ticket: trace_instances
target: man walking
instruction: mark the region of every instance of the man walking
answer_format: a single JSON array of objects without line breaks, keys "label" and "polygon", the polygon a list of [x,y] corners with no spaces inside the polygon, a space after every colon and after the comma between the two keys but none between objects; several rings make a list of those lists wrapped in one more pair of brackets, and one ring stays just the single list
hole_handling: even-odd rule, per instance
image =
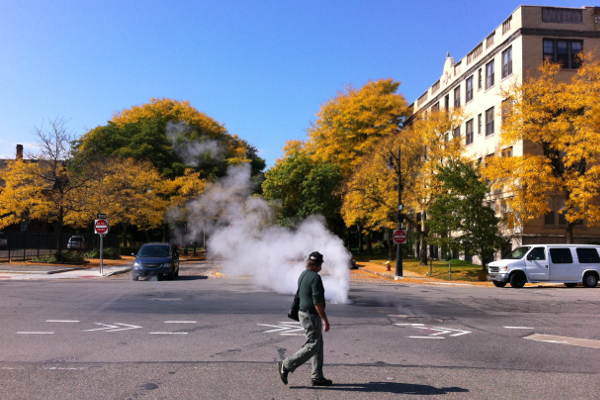
[{"label": "man walking", "polygon": [[301,349],[291,356],[278,363],[278,369],[282,382],[287,385],[288,381],[288,373],[293,372],[301,365],[310,359],[312,363],[311,381],[313,386],[330,386],[333,382],[325,378],[322,371],[323,363],[323,331],[328,332],[330,327],[325,311],[325,304],[324,289],[320,275],[317,273],[321,271],[323,261],[323,255],[316,251],[309,255],[306,266],[306,270],[300,275],[298,282],[298,293],[300,300],[299,320],[305,331],[307,341]]}]

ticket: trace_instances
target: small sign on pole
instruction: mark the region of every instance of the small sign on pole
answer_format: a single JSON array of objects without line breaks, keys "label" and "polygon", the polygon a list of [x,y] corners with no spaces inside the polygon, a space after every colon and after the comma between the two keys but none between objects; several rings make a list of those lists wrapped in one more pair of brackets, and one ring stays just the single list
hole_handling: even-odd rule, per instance
[{"label": "small sign on pole", "polygon": [[397,229],[399,230],[394,230],[393,235],[394,242],[398,244],[402,244],[406,243],[407,235],[406,231],[402,229]]},{"label": "small sign on pole", "polygon": [[100,274],[103,274],[103,237],[108,233],[110,228],[107,220],[106,215],[98,213],[98,216],[104,216],[104,218],[95,220],[94,225],[96,235],[97,233],[100,237]]}]

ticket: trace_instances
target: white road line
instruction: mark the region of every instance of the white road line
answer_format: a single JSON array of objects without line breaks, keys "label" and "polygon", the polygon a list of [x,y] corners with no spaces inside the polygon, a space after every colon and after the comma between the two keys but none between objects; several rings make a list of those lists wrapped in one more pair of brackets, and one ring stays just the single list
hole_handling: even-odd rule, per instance
[{"label": "white road line", "polygon": [[409,338],[418,339],[445,339],[444,337],[438,336],[409,336]]},{"label": "white road line", "polygon": [[534,334],[523,338],[525,339],[548,343],[559,344],[564,344],[582,347],[600,349],[600,340],[586,339],[560,336],[539,334]]},{"label": "white road line", "polygon": [[393,325],[400,326],[424,326],[424,324],[420,323],[396,323]]},{"label": "white road line", "polygon": [[197,323],[197,321],[164,321],[165,324],[193,324]]},{"label": "white road line", "polygon": [[536,328],[530,327],[513,326],[504,326],[505,329],[517,329],[532,330]]},{"label": "white road line", "polygon": [[46,320],[46,322],[51,323],[77,323],[81,321],[77,320]]},{"label": "white road line", "polygon": [[157,335],[185,335],[189,333],[187,332],[151,332],[148,334]]},{"label": "white road line", "polygon": [[54,332],[15,332],[18,334],[23,334],[40,335],[48,335],[56,333]]}]

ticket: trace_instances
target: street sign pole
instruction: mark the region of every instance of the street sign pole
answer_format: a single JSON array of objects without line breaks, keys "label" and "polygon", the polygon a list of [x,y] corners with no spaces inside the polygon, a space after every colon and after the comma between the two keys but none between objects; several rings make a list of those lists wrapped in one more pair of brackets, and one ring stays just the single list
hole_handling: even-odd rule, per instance
[{"label": "street sign pole", "polygon": [[104,236],[108,233],[110,228],[107,219],[106,215],[102,213],[97,214],[98,219],[95,220],[94,225],[95,229],[95,233],[100,236],[100,274],[103,275],[103,240]]},{"label": "street sign pole", "polygon": [[101,276],[103,273],[103,239],[104,235],[102,234],[100,234],[100,272]]}]

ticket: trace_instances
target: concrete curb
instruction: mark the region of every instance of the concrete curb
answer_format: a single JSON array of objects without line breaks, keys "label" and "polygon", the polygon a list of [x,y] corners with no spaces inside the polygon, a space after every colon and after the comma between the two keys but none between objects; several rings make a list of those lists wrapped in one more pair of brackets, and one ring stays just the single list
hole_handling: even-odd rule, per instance
[{"label": "concrete curb", "polygon": [[122,269],[120,270],[112,271],[108,273],[102,274],[102,276],[111,276],[126,273],[132,270],[132,268],[130,267],[128,268]]},{"label": "concrete curb", "polygon": [[46,274],[53,274],[78,270],[87,269],[83,267],[76,267],[74,268],[65,268],[53,270],[45,271],[40,271],[18,270],[12,270],[4,269],[0,270],[0,273],[23,274],[37,274],[41,275]]}]

